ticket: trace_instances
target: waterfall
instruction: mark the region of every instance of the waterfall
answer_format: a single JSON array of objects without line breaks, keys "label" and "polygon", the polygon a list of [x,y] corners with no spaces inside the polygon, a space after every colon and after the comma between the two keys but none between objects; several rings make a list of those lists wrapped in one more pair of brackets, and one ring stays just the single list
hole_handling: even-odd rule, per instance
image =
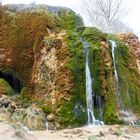
[{"label": "waterfall", "polygon": [[88,60],[89,50],[88,48],[89,46],[87,42],[83,41],[83,44],[85,52],[85,56],[86,60],[85,63],[86,63],[85,67],[86,81],[86,95],[87,109],[88,123],[88,125],[93,124],[95,124],[96,119],[95,118],[93,112],[93,107],[92,92],[92,81],[89,67]]},{"label": "waterfall", "polygon": [[111,43],[112,53],[113,63],[114,71],[114,75],[116,83],[116,96],[119,108],[121,109],[119,110],[124,110],[124,108],[120,98],[119,88],[118,81],[118,75],[116,67],[116,63],[115,54],[115,50],[117,47],[117,45],[115,41],[109,40]]},{"label": "waterfall", "polygon": [[[109,41],[111,42],[112,52],[113,63],[114,69],[114,75],[116,82],[116,96],[119,108],[120,108],[120,116],[122,116],[121,120],[122,119],[127,122],[132,122],[130,123],[134,124],[134,120],[136,120],[136,116],[129,110],[126,110],[126,109],[123,104],[122,100],[120,96],[119,90],[119,86],[118,75],[116,67],[115,51],[115,50],[117,47],[117,45],[114,41],[110,40]],[[130,91],[127,91],[126,96],[126,98],[130,97],[129,92]]]},{"label": "waterfall", "polygon": [[94,113],[92,112],[94,112],[93,108],[94,104],[92,97],[92,80],[90,72],[89,64],[88,60],[89,61],[88,59],[89,55],[89,46],[87,42],[82,40],[83,46],[84,46],[85,54],[85,67],[86,83],[86,95],[87,111],[87,118],[88,116],[87,124],[90,125],[99,125],[104,123],[100,121],[95,119]]},{"label": "waterfall", "polygon": [[89,68],[88,59],[89,49],[88,48],[89,46],[87,42],[83,42],[84,47],[85,51],[86,63],[86,72],[85,70],[86,74],[86,94],[87,108],[88,121],[88,125],[93,124],[94,124],[96,120],[95,119],[93,112],[93,107],[92,92],[92,81]]},{"label": "waterfall", "polygon": [[113,60],[114,72],[116,83],[118,83],[118,75],[116,67],[116,63],[115,54],[115,49],[117,46],[117,45],[114,41],[110,40],[112,49],[112,54]]},{"label": "waterfall", "polygon": [[102,122],[103,120],[103,114],[102,105],[101,96],[97,96],[97,101],[99,105],[98,104],[99,110],[99,117]]},{"label": "waterfall", "polygon": [[46,118],[46,124],[45,122],[46,130],[48,130],[48,120]]}]

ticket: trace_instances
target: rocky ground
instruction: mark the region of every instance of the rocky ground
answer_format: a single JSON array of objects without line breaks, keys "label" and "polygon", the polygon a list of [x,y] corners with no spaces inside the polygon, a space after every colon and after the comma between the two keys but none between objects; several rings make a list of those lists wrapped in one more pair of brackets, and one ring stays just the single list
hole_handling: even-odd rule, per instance
[{"label": "rocky ground", "polygon": [[140,138],[140,127],[122,126],[117,126],[119,125],[113,126],[97,126],[76,128],[72,129],[68,129],[53,131],[49,130],[43,131],[27,131],[29,130],[25,127],[23,127],[17,128],[13,126],[3,122],[1,122],[0,125],[0,140],[112,140],[110,139],[117,140],[139,140]]}]

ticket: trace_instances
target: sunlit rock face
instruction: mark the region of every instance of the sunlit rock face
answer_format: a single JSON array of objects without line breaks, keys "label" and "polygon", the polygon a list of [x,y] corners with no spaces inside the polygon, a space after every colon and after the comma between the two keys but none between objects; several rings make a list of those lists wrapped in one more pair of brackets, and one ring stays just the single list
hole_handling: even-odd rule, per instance
[{"label": "sunlit rock face", "polygon": [[[69,18],[74,18],[75,13],[69,9],[65,8],[56,7],[51,7],[40,5],[41,6],[27,5],[7,5],[0,12],[1,19],[0,22],[0,87],[0,94],[15,95],[15,92],[19,92],[19,97],[16,97],[12,100],[18,100],[19,104],[23,105],[25,107],[29,106],[33,101],[41,108],[45,111],[45,118],[53,111],[55,118],[52,125],[56,124],[60,129],[61,127],[62,120],[60,116],[61,109],[65,103],[71,101],[72,94],[71,94],[74,84],[72,71],[68,66],[71,60],[72,56],[70,49],[66,43],[65,38],[67,35],[65,31],[60,28],[66,28],[68,27],[66,22],[71,19],[64,21],[62,26],[58,14],[62,9],[62,14],[69,17],[69,13],[73,15]],[[12,120],[20,119],[18,121],[22,122],[30,127],[35,129],[40,127],[42,130],[43,122],[45,126],[45,119],[41,121],[39,125],[37,121],[37,126],[34,126],[34,124],[30,124],[32,119],[32,118],[27,122],[21,118],[30,111],[20,108],[14,111],[14,116]],[[5,74],[6,73],[13,78],[9,78]],[[73,28],[74,24],[69,27]],[[16,78],[18,78],[18,83],[17,81]],[[48,12],[50,10],[51,14]],[[34,116],[37,117],[35,113]],[[17,115],[21,114],[21,116]]]},{"label": "sunlit rock face", "polygon": [[[108,70],[109,76],[108,75],[109,81],[111,81],[113,86],[109,88],[114,88],[113,82],[112,67],[112,61],[109,51],[109,45],[106,40],[101,40],[100,46],[102,54],[103,60],[104,63],[107,70]],[[103,74],[101,75],[102,79],[102,80],[100,84],[101,84],[102,89],[104,89],[104,92],[107,97],[108,91],[108,87],[106,83],[106,81],[105,74]]]},{"label": "sunlit rock face", "polygon": [[[44,99],[44,94],[50,94],[45,96],[57,96],[58,99],[60,92],[57,91],[58,90],[60,91],[61,85],[56,87],[56,82],[63,85],[64,82],[70,86],[69,83],[73,85],[71,79],[65,77],[66,73],[71,75],[71,72],[69,70],[65,70],[65,65],[70,59],[71,55],[67,45],[64,43],[63,39],[66,34],[61,33],[57,35],[56,26],[60,26],[58,21],[47,11],[56,14],[62,9],[65,14],[69,14],[69,12],[73,12],[70,9],[57,7],[49,7],[45,5],[36,5],[38,6],[32,5],[6,5],[0,21],[0,71],[10,73],[18,77],[22,81],[23,87],[27,87],[29,92],[35,97],[36,96],[41,95]],[[66,87],[62,89],[66,92],[70,89],[66,85]],[[68,80],[64,81],[61,80],[66,78]],[[58,82],[58,79],[63,81],[63,82]]]},{"label": "sunlit rock face", "polygon": [[42,46],[39,46],[40,50],[36,50],[35,57],[34,66],[33,64],[32,82],[35,87],[34,91],[35,95],[43,99],[44,100],[45,99],[48,103],[49,101],[52,105],[56,105],[59,101],[64,99],[69,101],[70,99],[69,91],[72,89],[73,85],[72,76],[72,72],[68,69],[65,67],[69,62],[71,58],[71,53],[69,49],[63,41],[63,34],[66,34],[64,33],[59,33],[61,34],[53,35],[50,34],[49,37],[44,38]]},{"label": "sunlit rock face", "polygon": [[118,36],[120,39],[121,40],[127,45],[128,45],[131,50],[133,54],[136,58],[136,61],[139,72],[140,74],[140,43],[138,37],[134,34],[130,33],[126,33],[124,34],[119,34]]}]

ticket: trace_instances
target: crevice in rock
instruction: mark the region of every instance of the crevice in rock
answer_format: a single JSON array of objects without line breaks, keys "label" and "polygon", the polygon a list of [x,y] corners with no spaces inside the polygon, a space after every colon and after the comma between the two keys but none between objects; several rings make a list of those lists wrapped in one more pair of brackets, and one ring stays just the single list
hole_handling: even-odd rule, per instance
[{"label": "crevice in rock", "polygon": [[0,78],[4,78],[2,79],[6,80],[16,93],[20,93],[22,88],[22,84],[21,81],[18,77],[11,73],[5,72],[0,71]]}]

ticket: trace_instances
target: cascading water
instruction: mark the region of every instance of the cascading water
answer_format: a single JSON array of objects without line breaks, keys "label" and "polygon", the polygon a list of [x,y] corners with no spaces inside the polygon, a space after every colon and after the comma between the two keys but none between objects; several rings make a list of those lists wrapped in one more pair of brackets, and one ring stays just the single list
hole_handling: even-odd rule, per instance
[{"label": "cascading water", "polygon": [[92,112],[94,112],[93,107],[94,105],[92,97],[92,80],[90,72],[88,59],[89,55],[89,46],[87,42],[82,40],[83,46],[84,46],[85,54],[85,60],[86,58],[85,63],[85,67],[86,83],[86,94],[87,110],[87,115],[88,119],[87,121],[88,125],[99,125],[104,123],[100,121],[95,119],[94,113]]},{"label": "cascading water", "polygon": [[114,69],[115,79],[118,84],[118,74],[116,69],[116,65],[115,54],[115,49],[117,46],[117,45],[114,41],[110,40],[112,49],[112,51],[113,63]]},{"label": "cascading water", "polygon": [[[112,52],[113,63],[114,69],[114,74],[116,82],[116,96],[119,108],[120,108],[120,115],[124,118],[120,118],[124,120],[124,121],[131,122],[133,124],[134,124],[134,120],[136,120],[136,116],[130,111],[126,110],[122,102],[119,91],[119,86],[118,75],[116,67],[115,51],[115,50],[117,46],[117,45],[114,41],[110,40],[109,41],[111,42]],[[130,96],[128,94],[130,93],[127,91],[127,96]]]},{"label": "cascading water", "polygon": [[89,47],[88,43],[84,41],[82,41],[84,47],[86,60],[86,65],[85,67],[86,71],[85,69],[86,79],[86,95],[87,109],[88,123],[88,125],[95,124],[96,120],[93,113],[93,107],[92,92],[92,81],[91,77],[90,72],[88,61],[88,57],[89,51],[88,47]]},{"label": "cascading water", "polygon": [[103,107],[102,103],[101,96],[96,96],[96,104],[98,105],[96,105],[99,109],[99,117],[102,122],[103,120],[103,110],[102,105]]},{"label": "cascading water", "polygon": [[45,122],[46,130],[48,130],[48,120],[46,118],[46,124]]},{"label": "cascading water", "polygon": [[121,109],[119,110],[124,110],[123,104],[121,103],[119,91],[118,79],[118,75],[116,67],[116,63],[115,54],[115,50],[117,47],[117,43],[116,45],[115,41],[109,40],[111,42],[112,52],[113,64],[114,70],[114,74],[116,82],[116,96],[119,108]]}]

